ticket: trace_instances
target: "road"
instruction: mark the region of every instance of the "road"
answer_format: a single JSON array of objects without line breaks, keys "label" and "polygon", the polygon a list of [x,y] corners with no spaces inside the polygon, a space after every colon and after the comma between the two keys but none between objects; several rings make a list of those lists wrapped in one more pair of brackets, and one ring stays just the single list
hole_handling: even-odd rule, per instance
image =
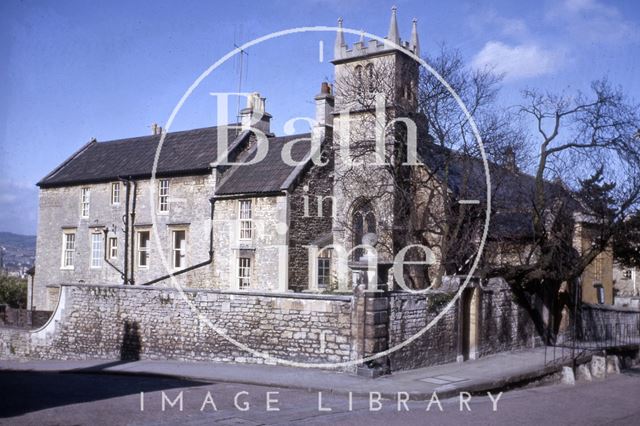
[{"label": "road", "polygon": [[[427,413],[428,401],[411,401],[405,405],[393,400],[381,400],[378,406],[373,395],[372,410],[367,397],[354,397],[350,412],[348,395],[321,395],[323,412],[319,410],[319,393],[315,392],[226,383],[208,383],[152,377],[75,374],[0,372],[0,424],[33,425],[92,425],[122,424],[143,425],[172,424],[190,425],[219,424],[249,425],[264,424],[319,425],[323,424],[386,425],[440,424],[444,425],[481,424],[530,424],[631,425],[640,423],[640,370],[630,370],[606,380],[573,386],[555,385],[505,392],[497,401],[494,412],[492,400],[485,396],[473,396],[468,405],[469,411],[455,398],[440,401],[442,412],[435,400]],[[177,397],[182,393],[182,410]],[[162,411],[163,392],[166,397]]]}]

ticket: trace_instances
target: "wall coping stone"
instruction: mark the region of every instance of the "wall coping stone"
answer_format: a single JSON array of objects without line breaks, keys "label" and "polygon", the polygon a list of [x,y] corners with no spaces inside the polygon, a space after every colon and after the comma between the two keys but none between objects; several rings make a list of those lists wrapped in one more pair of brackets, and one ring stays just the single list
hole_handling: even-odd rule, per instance
[{"label": "wall coping stone", "polygon": [[[314,300],[331,301],[346,302],[350,303],[354,296],[340,295],[310,294],[305,294],[292,292],[282,293],[268,292],[228,290],[197,288],[182,288],[182,291],[189,293],[206,293],[261,297],[284,298]],[[179,290],[174,287],[151,286],[104,284],[72,283],[65,283],[60,286],[67,287],[90,288],[129,290],[133,290],[150,291],[148,290],[178,292]]]},{"label": "wall coping stone", "polygon": [[640,310],[630,307],[626,307],[611,305],[592,304],[588,303],[583,303],[584,307],[592,309],[608,311],[613,311],[629,313],[640,313]]}]

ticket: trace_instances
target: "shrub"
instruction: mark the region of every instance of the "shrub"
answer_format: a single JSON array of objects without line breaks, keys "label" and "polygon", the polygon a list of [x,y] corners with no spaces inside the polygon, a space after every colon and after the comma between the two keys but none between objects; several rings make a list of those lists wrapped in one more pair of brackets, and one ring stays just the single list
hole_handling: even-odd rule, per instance
[{"label": "shrub", "polygon": [[6,304],[13,308],[26,308],[27,304],[27,280],[14,277],[4,276],[0,276],[0,304]]}]

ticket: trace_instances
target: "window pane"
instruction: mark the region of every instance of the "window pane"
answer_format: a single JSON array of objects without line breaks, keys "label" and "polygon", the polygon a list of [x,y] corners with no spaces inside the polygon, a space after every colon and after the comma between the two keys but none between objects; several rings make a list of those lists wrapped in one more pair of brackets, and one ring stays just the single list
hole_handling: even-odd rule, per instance
[{"label": "window pane", "polygon": [[64,233],[64,250],[63,267],[73,267],[74,262],[75,242],[75,233]]},{"label": "window pane", "polygon": [[238,268],[239,288],[241,289],[250,287],[251,275],[251,258],[239,258]]},{"label": "window pane", "polygon": [[185,266],[186,246],[186,231],[182,230],[178,231],[173,231],[173,264],[174,268],[181,268]]},{"label": "window pane", "polygon": [[120,183],[113,183],[112,185],[112,189],[111,200],[112,204],[118,204],[120,201]]},{"label": "window pane", "polygon": [[109,257],[113,259],[117,258],[118,252],[117,254],[118,245],[118,241],[116,237],[113,237],[109,238]]},{"label": "window pane", "polygon": [[149,248],[149,243],[150,235],[149,231],[139,231],[138,234],[138,266],[143,267],[148,266],[149,258],[148,252]]},{"label": "window pane", "polygon": [[89,212],[90,194],[89,188],[82,188],[81,191],[81,216],[83,217],[87,217],[89,216]]},{"label": "window pane", "polygon": [[104,244],[103,241],[103,234],[93,233],[91,236],[91,268],[97,268],[102,267],[102,262],[104,254],[103,251]]},{"label": "window pane", "polygon": [[168,211],[168,198],[169,180],[164,179],[159,181],[159,199],[158,201],[159,211],[164,212]]},{"label": "window pane", "polygon": [[240,232],[240,239],[252,239],[252,209],[251,200],[241,200],[239,206]]}]

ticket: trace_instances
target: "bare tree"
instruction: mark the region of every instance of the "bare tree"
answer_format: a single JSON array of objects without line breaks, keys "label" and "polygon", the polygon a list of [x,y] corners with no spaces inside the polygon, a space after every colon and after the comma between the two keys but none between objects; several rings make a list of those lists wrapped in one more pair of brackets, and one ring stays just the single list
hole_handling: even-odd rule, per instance
[{"label": "bare tree", "polygon": [[[443,47],[439,54],[425,59],[458,95],[477,125],[492,177],[491,189],[485,186],[481,151],[468,117],[440,79],[425,70],[418,72],[417,87],[398,87],[396,76],[414,73],[417,67],[398,68],[398,64],[381,62],[372,67],[354,67],[340,77],[335,89],[339,99],[363,117],[351,128],[352,158],[362,158],[364,165],[343,168],[336,172],[336,180],[343,183],[343,193],[366,194],[370,200],[387,200],[393,204],[392,238],[379,242],[392,255],[411,243],[430,247],[438,259],[438,269],[409,268],[404,275],[416,289],[436,283],[445,275],[467,273],[469,261],[476,254],[485,219],[487,190],[492,192],[492,224],[488,245],[477,273],[484,276],[502,276],[509,282],[525,308],[531,312],[542,331],[546,325],[535,299],[560,309],[575,293],[559,295],[563,285],[569,289],[599,254],[610,249],[612,240],[630,226],[626,218],[637,214],[640,197],[640,151],[638,106],[629,101],[622,91],[603,80],[594,82],[587,93],[558,94],[529,90],[523,92],[524,104],[516,108],[501,108],[497,101],[501,79],[489,70],[470,70],[458,54]],[[407,128],[402,125],[392,126],[385,131],[385,165],[377,168],[383,173],[368,173],[366,168],[375,152],[374,127],[398,117],[410,117],[417,123],[420,156],[426,166],[407,167],[403,165],[407,155]],[[383,116],[376,115],[376,93],[383,95],[387,107]],[[588,239],[591,243],[585,250],[576,246],[577,237]],[[479,205],[459,204],[462,199],[480,199]],[[410,261],[419,259],[421,254],[415,253]],[[353,227],[345,218],[344,228]]]},{"label": "bare tree", "polygon": [[[525,102],[520,108],[523,118],[532,120],[537,138],[531,140],[532,147],[538,151],[529,203],[521,207],[530,209],[530,243],[523,247],[527,251],[523,262],[501,265],[490,272],[506,278],[526,305],[526,293],[543,294],[546,301],[561,309],[563,304],[556,304],[560,287],[566,283],[573,301],[577,302],[576,281],[599,254],[609,249],[613,238],[624,226],[625,218],[639,207],[640,195],[640,148],[636,135],[639,120],[638,107],[627,100],[621,89],[612,87],[606,80],[592,83],[590,93],[571,96],[527,90],[523,92]],[[592,243],[581,251],[576,245],[575,238],[588,238]]]}]

